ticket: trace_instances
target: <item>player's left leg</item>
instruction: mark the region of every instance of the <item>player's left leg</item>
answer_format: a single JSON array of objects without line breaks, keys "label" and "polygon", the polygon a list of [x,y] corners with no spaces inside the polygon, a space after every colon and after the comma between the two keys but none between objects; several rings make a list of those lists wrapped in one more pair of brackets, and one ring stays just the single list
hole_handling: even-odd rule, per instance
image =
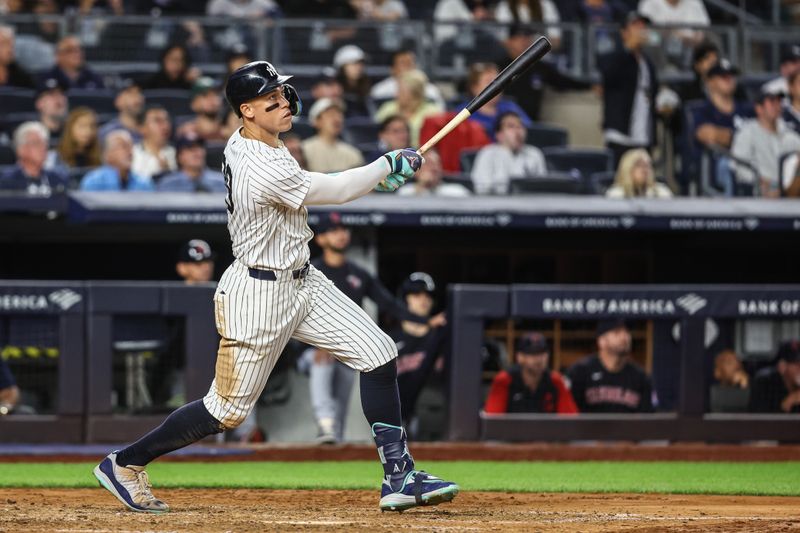
[{"label": "player's left leg", "polygon": [[380,504],[382,510],[404,510],[415,506],[432,505],[452,500],[459,491],[458,486],[416,469],[413,458],[409,452],[402,423],[395,361],[397,350],[391,338],[378,328],[366,313],[338,289],[321,273],[312,267],[305,283],[310,284],[312,299],[309,313],[295,331],[295,338],[329,352],[340,361],[361,372],[360,387],[362,406],[366,418],[371,427],[385,473]]},{"label": "player's left leg", "polygon": [[336,403],[336,435],[339,442],[343,442],[347,418],[347,414],[354,381],[356,376],[356,372],[346,365],[337,360],[334,367],[333,386],[333,392]]}]

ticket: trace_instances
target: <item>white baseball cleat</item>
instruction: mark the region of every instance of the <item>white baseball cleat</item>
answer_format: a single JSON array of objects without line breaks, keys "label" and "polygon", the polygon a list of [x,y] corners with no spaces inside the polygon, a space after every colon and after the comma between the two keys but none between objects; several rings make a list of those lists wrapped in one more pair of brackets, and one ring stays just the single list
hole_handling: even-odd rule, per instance
[{"label": "white baseball cleat", "polygon": [[136,512],[161,513],[169,511],[169,506],[153,496],[148,476],[143,467],[135,466],[122,467],[116,464],[116,451],[106,457],[93,471],[94,475],[102,486],[110,492],[129,509]]}]

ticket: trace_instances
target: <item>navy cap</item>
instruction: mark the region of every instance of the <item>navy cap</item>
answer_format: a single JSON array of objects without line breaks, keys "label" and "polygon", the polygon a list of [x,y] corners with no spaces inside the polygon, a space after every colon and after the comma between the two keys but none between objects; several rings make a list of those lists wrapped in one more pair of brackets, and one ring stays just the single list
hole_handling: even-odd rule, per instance
[{"label": "navy cap", "polygon": [[623,328],[627,329],[628,326],[625,320],[621,318],[614,318],[610,319],[605,319],[598,322],[596,333],[596,337],[600,337],[606,333],[614,330],[619,328]]},{"label": "navy cap", "polygon": [[322,234],[337,228],[344,228],[346,227],[342,221],[341,214],[337,212],[332,212],[325,214],[321,214],[318,224],[316,226],[316,234]]},{"label": "navy cap", "polygon": [[800,362],[800,340],[796,340],[785,341],[780,344],[776,357],[779,360],[783,360],[790,363],[796,363]]},{"label": "navy cap", "polygon": [[41,83],[37,86],[36,93],[36,98],[47,92],[54,90],[58,90],[65,93],[67,89],[57,78],[52,77],[43,79]]},{"label": "navy cap", "polygon": [[180,250],[179,259],[180,262],[200,262],[213,260],[215,256],[209,244],[205,240],[199,239],[194,239],[187,242]]},{"label": "navy cap", "polygon": [[515,347],[516,352],[521,352],[527,354],[537,354],[549,353],[549,347],[544,335],[538,332],[533,332],[529,333],[526,333],[516,340]]},{"label": "navy cap", "polygon": [[178,138],[175,145],[176,149],[176,152],[180,152],[182,149],[187,148],[198,146],[205,147],[205,141],[200,137],[193,133],[189,133]]},{"label": "navy cap", "polygon": [[403,297],[409,294],[413,294],[425,292],[431,295],[435,292],[436,287],[433,279],[429,274],[422,272],[413,272],[409,277],[404,280],[401,286],[400,291]]},{"label": "navy cap", "polygon": [[792,45],[783,50],[781,57],[781,63],[791,62],[800,60],[800,45]]},{"label": "navy cap", "polygon": [[707,77],[710,78],[714,76],[731,75],[739,75],[739,69],[734,66],[729,60],[725,58],[721,59],[712,66],[707,73]]}]

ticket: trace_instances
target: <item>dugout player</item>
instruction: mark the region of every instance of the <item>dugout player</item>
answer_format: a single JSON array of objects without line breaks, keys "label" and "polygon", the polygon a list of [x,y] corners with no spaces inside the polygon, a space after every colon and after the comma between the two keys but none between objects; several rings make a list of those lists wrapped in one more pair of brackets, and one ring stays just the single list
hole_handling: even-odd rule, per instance
[{"label": "dugout player", "polygon": [[366,165],[332,175],[302,170],[279,140],[279,134],[292,128],[292,116],[300,114],[301,104],[295,89],[266,61],[256,61],[239,68],[227,79],[226,96],[234,111],[243,118],[243,127],[234,132],[224,149],[223,170],[228,190],[226,202],[234,262],[225,271],[214,294],[216,327],[221,336],[214,380],[207,395],[176,410],[158,427],[128,447],[109,454],[93,471],[100,483],[132,511],[161,513],[170,508],[152,494],[144,467],[158,457],[209,436],[239,426],[251,410],[286,343],[293,338],[324,350],[360,372],[360,387],[363,411],[373,434],[384,471],[379,508],[398,511],[421,505],[433,505],[454,499],[459,486],[415,469],[402,425],[395,359],[398,352],[390,337],[382,332],[369,316],[309,262],[308,241],[314,236],[307,224],[307,205],[343,204],[375,190],[394,191],[413,176],[424,160],[411,149],[395,150]]},{"label": "dugout player", "polygon": [[[416,321],[403,320],[398,328],[390,332],[398,351],[397,366],[399,388],[403,419],[407,426],[417,425],[414,419],[416,403],[423,389],[434,371],[440,374],[443,369],[444,357],[449,339],[449,330],[445,326],[444,313],[440,313],[426,324],[421,324]],[[429,274],[422,272],[415,272],[404,280],[400,288],[400,293],[410,311],[416,315],[430,316],[434,305],[435,283]]]},{"label": "dugout player", "polygon": [[583,359],[571,367],[567,373],[571,386],[572,394],[580,413],[632,413],[653,411],[652,386],[649,376],[629,359],[632,343],[630,332],[624,320],[618,319],[601,320],[597,326],[596,340],[598,352]]},{"label": "dugout player", "polygon": [[753,380],[749,403],[749,412],[772,413],[800,413],[800,341],[796,340],[781,342],[776,358],[775,366],[767,367],[757,372]]},{"label": "dugout player", "polygon": [[[378,279],[362,268],[347,260],[345,254],[351,239],[350,230],[343,224],[339,213],[333,212],[322,216],[317,227],[315,240],[322,250],[322,255],[310,263],[320,271],[340,290],[361,308],[365,296],[375,302],[380,310],[400,319],[426,327],[429,322],[437,324],[444,320],[443,314],[430,319],[427,313],[413,314],[385,288]],[[324,350],[312,349],[310,372],[310,395],[319,432],[317,441],[322,444],[332,444],[343,440],[345,422],[354,375],[353,370]],[[406,404],[403,396],[402,379],[398,376],[400,388],[401,404],[405,410]]]},{"label": "dugout player", "polygon": [[5,360],[0,356],[0,416],[4,416],[10,414],[14,409],[19,401],[20,391],[12,374]]},{"label": "dugout player", "polygon": [[548,369],[549,349],[545,338],[540,332],[526,333],[515,342],[516,364],[498,373],[494,379],[484,409],[486,413],[548,413],[573,414],[579,411],[562,376],[557,372]]}]

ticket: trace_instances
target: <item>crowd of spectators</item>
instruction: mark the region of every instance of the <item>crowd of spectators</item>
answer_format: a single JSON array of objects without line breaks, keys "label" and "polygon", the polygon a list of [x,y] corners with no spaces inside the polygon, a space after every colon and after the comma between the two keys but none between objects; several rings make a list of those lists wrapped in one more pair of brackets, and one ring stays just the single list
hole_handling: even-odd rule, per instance
[{"label": "crowd of spectators", "polygon": [[[309,39],[322,39],[331,52],[330,63],[316,78],[297,80],[308,113],[296,120],[295,134],[286,135],[297,157],[310,170],[333,173],[362,163],[385,149],[421,145],[489,83],[542,32],[552,41],[555,53],[477,111],[438,146],[441,168],[427,174],[428,182],[410,189],[421,194],[471,193],[508,195],[513,178],[549,177],[554,168],[532,128],[548,127],[539,123],[544,89],[593,91],[602,98],[602,136],[616,172],[614,181],[589,174],[607,171],[601,163],[594,169],[575,169],[585,184],[581,191],[616,197],[664,197],[689,193],[701,174],[710,176],[704,193],[769,197],[799,195],[797,131],[800,126],[800,44],[782,51],[779,75],[758,90],[745,91],[738,81],[739,69],[721,53],[713,34],[705,30],[718,14],[699,0],[442,0],[430,4],[395,0],[212,0],[207,2],[124,0],[66,2],[6,0],[0,3],[0,13],[96,13],[111,17],[126,14],[187,14],[185,21],[165,31],[158,47],[148,33],[146,46],[160,50],[154,70],[124,75],[106,73],[86,58],[86,47],[97,47],[97,34],[63,34],[48,21],[0,26],[0,90],[31,90],[34,96],[32,108],[12,108],[0,125],[0,143],[31,137],[29,122],[38,122],[49,132],[45,168],[63,188],[91,190],[176,190],[159,182],[178,170],[177,146],[181,145],[192,165],[203,156],[202,171],[181,169],[181,190],[216,191],[218,180],[204,169],[218,166],[225,141],[240,124],[222,97],[226,75],[254,58],[246,27],[230,27],[227,42],[190,17],[203,14],[228,20],[290,17],[351,18],[394,24],[407,18],[437,21],[435,39],[445,51],[452,40],[466,39],[456,23],[482,21],[492,24],[476,29],[489,39],[477,59],[463,66],[464,78],[448,85],[430,77],[418,62],[414,48],[397,42],[384,64],[373,61],[379,50],[363,49],[358,27],[332,27]],[[587,36],[596,40],[598,82],[571,77],[558,63],[567,36],[558,25],[576,21],[593,29]],[[0,182],[41,195],[57,189],[40,181],[44,175],[18,156],[22,147],[13,145],[17,158],[0,160]],[[224,73],[205,75],[197,65],[208,65],[210,46],[225,49]],[[52,64],[43,69],[30,59],[31,39],[51,48]],[[671,153],[656,149],[659,122],[675,148],[674,165],[664,163]],[[694,77],[687,82],[664,83],[660,76],[672,68],[688,68]],[[124,163],[125,136],[108,137],[117,130],[126,131],[133,144],[131,165]],[[107,94],[116,113],[92,102],[94,92]],[[390,72],[384,80],[370,75],[370,68],[383,66]],[[641,149],[650,154],[647,171]],[[14,131],[27,124],[25,137]],[[15,47],[21,37],[24,51]],[[660,175],[670,166],[670,176]]]}]

